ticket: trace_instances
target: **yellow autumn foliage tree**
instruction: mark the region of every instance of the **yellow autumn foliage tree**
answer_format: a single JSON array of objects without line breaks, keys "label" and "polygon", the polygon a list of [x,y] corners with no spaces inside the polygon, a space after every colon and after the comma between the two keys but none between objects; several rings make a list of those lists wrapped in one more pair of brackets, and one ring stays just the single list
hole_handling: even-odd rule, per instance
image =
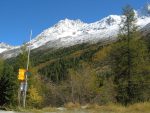
[{"label": "yellow autumn foliage tree", "polygon": [[31,106],[31,105],[35,107],[39,107],[41,105],[43,98],[42,100],[42,96],[38,93],[37,87],[36,89],[33,85],[31,85],[28,91],[29,95],[28,93],[28,105]]}]

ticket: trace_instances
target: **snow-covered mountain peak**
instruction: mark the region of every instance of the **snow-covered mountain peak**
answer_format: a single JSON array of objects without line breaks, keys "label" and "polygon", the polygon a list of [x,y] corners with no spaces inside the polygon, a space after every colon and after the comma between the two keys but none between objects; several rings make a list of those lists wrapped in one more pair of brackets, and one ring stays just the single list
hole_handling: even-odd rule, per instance
[{"label": "snow-covered mountain peak", "polygon": [[9,45],[2,42],[0,42],[0,53],[1,53],[7,50],[13,49],[14,47]]},{"label": "snow-covered mountain peak", "polygon": [[120,20],[120,16],[118,15],[110,15],[101,20],[113,20],[110,22],[119,21]]},{"label": "snow-covered mountain peak", "polygon": [[0,47],[5,47],[10,48],[13,47],[5,43],[1,42],[0,43]]},{"label": "snow-covered mountain peak", "polygon": [[84,23],[78,19],[79,20],[75,20],[65,19],[64,20],[60,20],[57,24],[54,25],[53,30],[56,30],[62,33],[71,29],[77,30],[86,25],[84,24],[86,23]]},{"label": "snow-covered mountain peak", "polygon": [[104,24],[107,26],[111,26],[115,24],[117,24],[121,22],[121,16],[117,15],[110,15],[106,17],[99,21],[99,23]]},{"label": "snow-covered mountain peak", "polygon": [[69,37],[67,36],[73,37],[79,35],[84,27],[88,25],[85,23],[84,23],[78,19],[79,20],[75,20],[65,19],[63,20],[61,20],[56,24],[52,27],[49,28],[45,30],[34,39],[31,41],[32,47],[32,49],[36,48],[40,46],[49,41],[52,41],[57,40],[63,37]]},{"label": "snow-covered mountain peak", "polygon": [[63,20],[61,20],[55,25],[64,25],[62,24],[69,25],[69,24],[73,25],[80,24],[78,25],[82,24],[80,25],[85,24],[79,19],[75,20],[71,20],[67,18]]}]

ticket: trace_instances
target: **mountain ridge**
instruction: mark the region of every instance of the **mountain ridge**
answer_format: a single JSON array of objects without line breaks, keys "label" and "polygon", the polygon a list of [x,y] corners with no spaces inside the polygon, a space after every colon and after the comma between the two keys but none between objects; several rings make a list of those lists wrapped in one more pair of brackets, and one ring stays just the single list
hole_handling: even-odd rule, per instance
[{"label": "mountain ridge", "polygon": [[[73,45],[85,43],[94,43],[103,40],[114,40],[116,36],[117,36],[119,32],[119,28],[123,15],[110,15],[98,21],[91,23],[85,23],[78,19],[76,20],[72,20],[68,19],[60,20],[58,23],[51,27],[45,30],[34,38],[34,39],[31,40],[31,49],[37,49],[44,46],[50,48],[57,48],[73,46]],[[135,11],[135,12],[137,19],[136,25],[139,26],[139,29],[145,28],[144,27],[148,24],[150,23],[150,5],[148,4],[142,8],[140,11]],[[12,56],[9,51],[20,51],[21,46],[16,46],[18,47],[12,47],[9,49],[4,49],[0,51],[0,54],[6,54],[3,56],[7,57],[6,53],[7,55],[9,52],[9,57],[13,57],[14,56],[12,52]],[[25,46],[29,46],[29,42],[25,44],[27,45]],[[17,55],[16,52],[15,55]],[[0,46],[1,48],[1,43]]]},{"label": "mountain ridge", "polygon": [[15,47],[2,42],[0,42],[0,53],[1,53],[5,51],[9,50],[13,48],[15,48]]}]

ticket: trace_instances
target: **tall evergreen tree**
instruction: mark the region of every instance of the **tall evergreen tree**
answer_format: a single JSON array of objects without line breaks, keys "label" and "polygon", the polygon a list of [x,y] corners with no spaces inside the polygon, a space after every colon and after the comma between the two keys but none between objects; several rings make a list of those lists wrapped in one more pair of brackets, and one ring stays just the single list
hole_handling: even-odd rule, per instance
[{"label": "tall evergreen tree", "polygon": [[2,106],[6,104],[9,104],[14,102],[14,100],[13,96],[15,87],[13,86],[15,86],[15,82],[14,78],[15,78],[14,74],[13,69],[11,66],[4,62],[3,65],[1,63],[0,78],[0,106]]},{"label": "tall evergreen tree", "polygon": [[116,43],[114,44],[112,53],[111,55],[113,63],[112,64],[112,69],[114,73],[115,77],[114,81],[117,86],[117,92],[118,92],[117,96],[117,100],[122,103],[126,105],[129,103],[132,103],[144,100],[143,94],[143,90],[142,88],[145,83],[144,73],[149,71],[149,66],[148,62],[149,62],[148,56],[148,52],[146,46],[144,42],[141,38],[140,34],[137,30],[137,28],[135,25],[136,20],[135,17],[134,11],[130,6],[126,6],[123,10],[123,12],[124,16],[122,20],[122,24],[121,29],[120,28],[121,33],[119,36],[120,40]]},{"label": "tall evergreen tree", "polygon": [[138,29],[136,29],[137,27],[135,25],[136,20],[135,15],[133,8],[129,5],[125,6],[123,9],[123,13],[124,17],[122,19],[122,26],[120,30],[122,34],[121,33],[122,37],[123,38],[124,38],[126,42],[127,40],[127,46],[126,44],[127,48],[127,52],[128,60],[127,58],[128,62],[128,76],[130,80],[131,73],[130,70],[131,72],[130,68],[131,70],[131,57],[130,53],[131,55],[130,51],[131,53],[130,46],[130,41],[133,36],[132,37],[133,33]]}]

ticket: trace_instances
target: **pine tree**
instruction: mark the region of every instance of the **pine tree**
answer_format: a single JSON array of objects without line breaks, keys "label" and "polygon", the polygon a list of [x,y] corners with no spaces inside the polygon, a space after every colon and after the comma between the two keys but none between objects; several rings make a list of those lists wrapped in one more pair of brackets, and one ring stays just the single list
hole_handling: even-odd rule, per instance
[{"label": "pine tree", "polygon": [[135,25],[136,20],[135,15],[133,8],[129,5],[125,6],[123,9],[123,13],[124,17],[122,19],[122,26],[120,30],[122,34],[120,36],[126,41],[127,45],[126,44],[127,48],[126,46],[127,50],[127,52],[128,60],[127,58],[128,62],[128,70],[127,75],[128,73],[128,79],[130,79],[131,73],[130,71],[131,67],[131,57],[130,53],[131,55],[130,51],[131,53],[130,47],[131,43],[130,45],[130,41],[133,36],[132,36],[137,29],[137,27]]},{"label": "pine tree", "polygon": [[1,64],[1,69],[2,69],[0,73],[0,106],[2,106],[6,104],[9,104],[14,102],[14,98],[13,98],[15,86],[14,88],[15,84],[15,82],[14,78],[15,78],[14,74],[13,69],[11,66],[4,62],[2,66]]},{"label": "pine tree", "polygon": [[127,105],[128,103],[132,103],[144,100],[143,94],[143,90],[142,88],[144,84],[145,80],[145,78],[144,73],[149,71],[149,64],[148,53],[147,48],[144,42],[141,38],[140,34],[137,30],[137,28],[135,25],[135,20],[136,20],[134,15],[135,15],[133,10],[130,6],[126,6],[123,10],[124,17],[122,23],[121,30],[120,28],[121,34],[120,33],[119,38],[120,40],[116,43],[114,44],[113,49],[111,55],[113,63],[110,65],[112,65],[112,69],[114,73],[115,77],[114,81],[117,86],[117,92],[118,92],[117,96],[117,100],[123,104]]},{"label": "pine tree", "polygon": [[2,76],[0,79],[0,106],[4,106],[3,105],[8,103],[10,100],[11,94],[12,96],[11,90],[12,92],[12,87],[11,83],[7,77],[6,76]]}]

